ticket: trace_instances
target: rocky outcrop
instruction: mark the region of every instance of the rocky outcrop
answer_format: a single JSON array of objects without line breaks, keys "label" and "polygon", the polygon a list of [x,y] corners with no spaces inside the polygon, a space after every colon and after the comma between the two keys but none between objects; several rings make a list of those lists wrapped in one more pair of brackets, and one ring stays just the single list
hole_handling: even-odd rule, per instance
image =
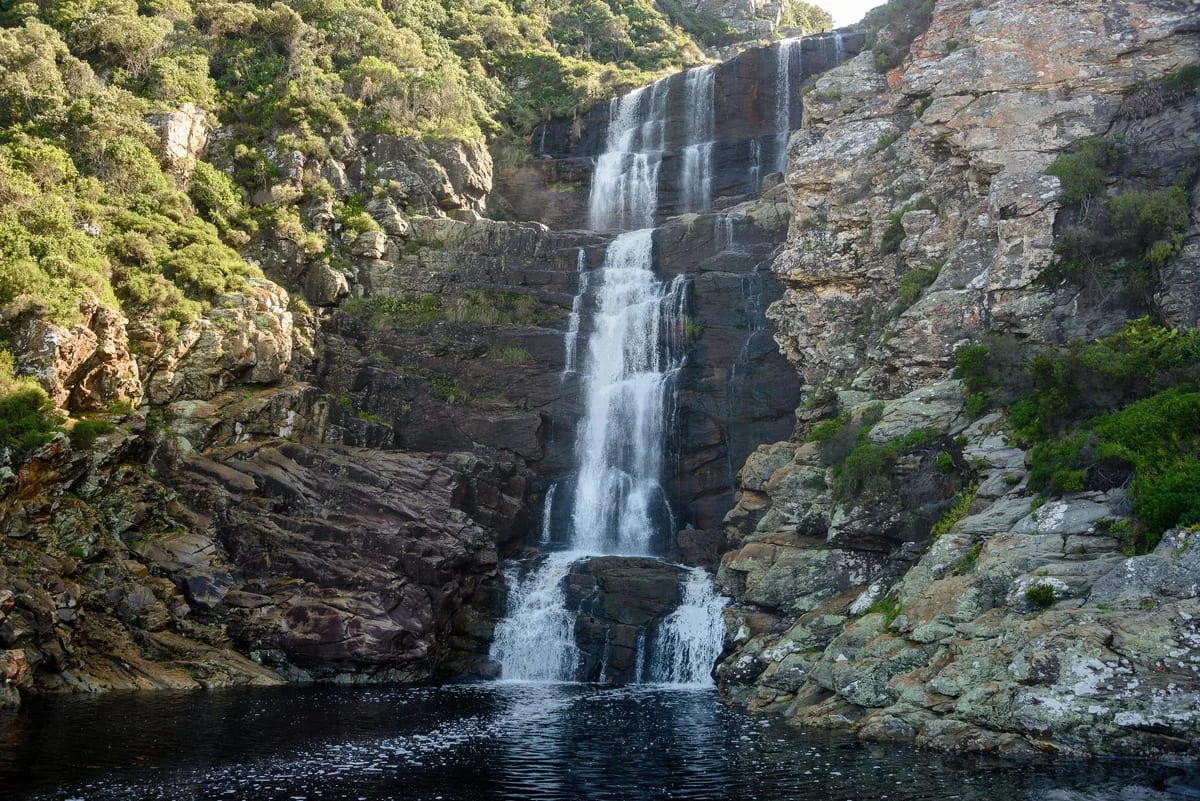
[{"label": "rocky outcrop", "polygon": [[345,677],[412,680],[430,676],[451,653],[443,638],[460,606],[495,575],[499,547],[523,528],[525,476],[515,465],[500,466],[466,455],[430,457],[327,445],[308,446],[272,440],[199,452],[162,450],[151,475],[131,461],[138,437],[114,432],[89,452],[72,452],[64,441],[28,465],[0,508],[6,539],[0,582],[15,594],[15,605],[0,626],[0,644],[12,665],[22,660],[33,673],[17,676],[33,691],[73,691],[275,683],[281,680]]},{"label": "rocky outcrop", "polygon": [[616,557],[599,557],[581,561],[573,566],[567,580],[566,591],[568,608],[579,610],[575,626],[575,639],[581,654],[578,680],[613,685],[633,683],[640,675],[648,674],[656,633],[662,622],[679,604],[681,583],[686,570],[659,560],[644,558]]},{"label": "rocky outcrop", "polygon": [[[1195,56],[1194,9],[1168,2],[1116,7],[1102,4],[1031,4],[1015,0],[978,9],[970,2],[939,1],[930,30],[917,43],[905,69],[878,75],[868,53],[818,77],[805,102],[805,130],[795,137],[787,181],[796,201],[788,248],[775,267],[789,291],[770,313],[780,345],[811,386],[854,380],[857,389],[899,394],[943,374],[958,343],[984,330],[1010,333],[1032,344],[1101,336],[1119,327],[1126,314],[1109,298],[1091,296],[1075,285],[1047,286],[1039,279],[1052,260],[1059,181],[1043,172],[1059,153],[1081,138],[1110,131],[1126,92],[1147,78],[1189,62]],[[1153,121],[1126,127],[1138,157],[1170,164],[1188,151],[1190,116],[1168,108]],[[937,277],[928,291],[907,309],[894,303],[902,277],[915,270],[936,270]],[[1037,32],[1036,43],[1014,32],[1028,28]]]},{"label": "rocky outcrop", "polygon": [[[868,53],[818,77],[805,100],[805,128],[792,139],[788,174],[792,216],[787,246],[775,265],[785,293],[768,311],[778,344],[804,378],[806,403],[797,413],[804,427],[840,411],[847,423],[807,444],[788,442],[759,448],[740,471],[738,503],[725,520],[732,551],[722,559],[718,581],[741,604],[729,611],[730,653],[717,671],[723,691],[731,698],[806,726],[852,728],[866,739],[1001,753],[1111,754],[1196,759],[1200,729],[1191,533],[1170,531],[1152,554],[1127,557],[1117,533],[1128,523],[1129,499],[1121,488],[1072,494],[1038,507],[1026,485],[1027,457],[998,413],[970,420],[951,369],[956,348],[987,335],[1004,335],[1025,351],[1108,334],[1140,310],[1091,285],[1048,278],[1064,217],[1058,180],[1044,170],[1077,139],[1100,134],[1119,137],[1129,154],[1113,191],[1155,186],[1196,159],[1194,94],[1136,116],[1120,111],[1131,88],[1194,60],[1200,39],[1195,8],[1186,3],[976,3],[942,0],[902,68],[880,76]],[[1190,325],[1191,289],[1187,247],[1162,273],[1157,309],[1173,324]],[[845,454],[865,442],[881,460],[848,467]]]},{"label": "rocky outcrop", "polygon": [[55,404],[71,412],[94,412],[119,403],[136,404],[142,396],[139,367],[130,353],[126,318],[118,311],[100,304],[92,298],[85,298],[81,304],[79,324],[65,326],[27,312],[21,313],[16,320],[5,320],[6,326],[12,333],[10,343],[19,372],[34,377]]},{"label": "rocky outcrop", "polygon": [[188,101],[176,110],[149,115],[146,119],[147,124],[158,136],[158,156],[166,168],[185,179],[189,177],[197,162],[203,155],[211,134],[211,129],[207,112]]},{"label": "rocky outcrop", "polygon": [[223,294],[206,314],[184,327],[175,341],[163,342],[149,320],[131,333],[146,375],[147,400],[157,405],[181,399],[207,400],[235,385],[268,385],[281,383],[290,374],[295,336],[287,292],[273,282],[252,278],[245,291]]}]

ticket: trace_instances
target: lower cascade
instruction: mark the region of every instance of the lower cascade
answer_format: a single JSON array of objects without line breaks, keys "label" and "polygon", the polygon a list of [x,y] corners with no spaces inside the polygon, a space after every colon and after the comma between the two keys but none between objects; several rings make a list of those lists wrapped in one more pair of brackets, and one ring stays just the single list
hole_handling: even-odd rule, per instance
[{"label": "lower cascade", "polygon": [[[530,681],[594,680],[603,683],[662,683],[703,686],[711,684],[710,673],[723,647],[723,603],[705,570],[657,563],[653,558],[675,526],[669,499],[662,483],[669,438],[675,379],[684,362],[686,280],[680,276],[666,283],[653,272],[653,230],[643,229],[619,234],[609,246],[596,280],[582,281],[576,305],[590,307],[589,334],[580,377],[584,409],[576,434],[574,475],[547,490],[541,539],[543,547],[558,548],[522,575],[514,566],[506,575],[509,594],[507,614],[496,629],[490,657],[501,666],[501,679]],[[609,585],[621,580],[636,588],[655,582],[651,600],[639,598],[635,609],[614,609]],[[590,630],[600,644],[598,664],[591,664],[576,641]],[[614,576],[628,570],[651,570],[655,580]],[[665,611],[658,617],[640,607],[656,604]],[[631,559],[612,563],[613,556]]]}]

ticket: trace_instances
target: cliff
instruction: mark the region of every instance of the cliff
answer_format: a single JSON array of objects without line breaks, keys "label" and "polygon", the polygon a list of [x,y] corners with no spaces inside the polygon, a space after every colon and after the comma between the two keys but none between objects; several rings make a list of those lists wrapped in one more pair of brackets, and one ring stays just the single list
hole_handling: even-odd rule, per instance
[{"label": "cliff", "polygon": [[[805,129],[792,138],[787,176],[792,211],[788,245],[774,266],[786,289],[769,311],[777,342],[804,379],[806,402],[797,412],[805,438],[759,448],[738,474],[742,494],[725,522],[733,550],[722,559],[718,583],[741,604],[730,614],[731,651],[717,671],[727,696],[806,726],[851,728],[865,738],[951,750],[1196,758],[1200,732],[1198,613],[1191,472],[1196,431],[1183,407],[1161,406],[1194,390],[1195,251],[1200,108],[1195,79],[1200,12],[1189,2],[1109,3],[939,0],[901,65],[881,72],[903,24],[895,19],[871,33],[872,51],[820,76],[805,99]],[[1169,432],[1153,457],[1143,456],[1156,425]],[[1124,214],[1138,206],[1147,229],[1133,230]],[[1159,200],[1172,212],[1144,211]]]}]

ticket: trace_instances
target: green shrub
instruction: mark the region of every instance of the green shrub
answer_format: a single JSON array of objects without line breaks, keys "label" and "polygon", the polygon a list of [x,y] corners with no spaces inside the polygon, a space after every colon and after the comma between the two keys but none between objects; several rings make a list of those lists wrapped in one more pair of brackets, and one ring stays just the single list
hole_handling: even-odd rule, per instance
[{"label": "green shrub", "polygon": [[968,391],[974,393],[984,392],[992,387],[992,381],[988,374],[988,368],[991,355],[990,350],[987,345],[981,344],[962,345],[956,350],[954,358],[956,376],[962,379]]},{"label": "green shrub", "polygon": [[976,419],[986,414],[991,406],[991,401],[987,394],[981,393],[969,394],[965,397],[964,410],[968,417],[972,419]]},{"label": "green shrub", "polygon": [[1111,199],[1108,206],[1109,220],[1115,234],[1132,249],[1142,252],[1144,257],[1154,264],[1161,264],[1178,251],[1182,244],[1182,237],[1190,222],[1190,199],[1182,186],[1172,186],[1160,190],[1126,192]]},{"label": "green shrub", "polygon": [[897,141],[903,136],[903,131],[897,130],[880,136],[870,152],[872,154],[880,153],[885,150]]},{"label": "green shrub", "polygon": [[952,569],[952,573],[956,575],[962,575],[974,569],[982,552],[983,547],[983,543],[975,543],[969,548],[961,558],[957,561]]},{"label": "green shrub", "polygon": [[883,254],[893,254],[898,252],[905,236],[901,212],[893,212],[886,217],[887,222],[880,240],[879,250]]},{"label": "green shrub", "polygon": [[1068,205],[1078,206],[1088,199],[1101,193],[1112,166],[1119,154],[1114,146],[1105,139],[1097,137],[1081,141],[1069,152],[1058,157],[1047,170],[1048,174],[1058,177],[1062,185],[1062,201]]},{"label": "green shrub", "polygon": [[400,298],[378,295],[351,298],[342,304],[341,312],[361,319],[371,328],[377,330],[412,327],[431,322],[446,319],[440,300],[436,295],[422,295],[406,294]]},{"label": "green shrub", "polygon": [[1053,586],[1046,583],[1038,583],[1029,587],[1025,593],[1026,600],[1034,607],[1045,609],[1053,605],[1056,600],[1056,594]]},{"label": "green shrub", "polygon": [[901,613],[902,609],[900,603],[897,599],[890,597],[884,597],[873,602],[867,610],[865,614],[880,614],[884,615],[884,620],[881,626],[881,631],[886,632],[890,631],[891,626]]},{"label": "green shrub", "polygon": [[62,416],[57,411],[44,391],[38,386],[24,385],[0,397],[0,448],[9,450],[15,462],[23,461],[52,439],[61,430]]},{"label": "green shrub", "polygon": [[1168,89],[1175,92],[1188,93],[1200,90],[1200,63],[1191,63],[1163,77],[1163,82]]},{"label": "green shrub", "polygon": [[470,400],[470,394],[452,379],[445,377],[435,377],[430,380],[430,387],[435,396],[441,399],[452,402]]},{"label": "green shrub", "polygon": [[833,438],[837,433],[839,429],[851,422],[851,413],[843,412],[834,418],[821,421],[813,425],[805,440],[809,442],[824,443]]},{"label": "green shrub", "polygon": [[901,278],[899,287],[900,293],[900,306],[902,310],[910,307],[919,299],[922,294],[936,279],[940,271],[938,267],[930,267],[916,268],[908,272]]},{"label": "green shrub", "polygon": [[843,503],[850,502],[860,504],[868,503],[886,495],[892,488],[891,474],[892,464],[884,447],[871,443],[862,443],[853,449],[842,463],[834,466],[832,492],[834,499]]},{"label": "green shrub", "polygon": [[886,4],[877,7],[868,12],[863,21],[866,31],[866,47],[872,51],[875,67],[882,74],[900,65],[913,42],[929,28],[934,8],[934,0],[889,0]]},{"label": "green shrub", "polygon": [[977,497],[978,485],[971,485],[960,492],[950,507],[932,527],[930,533],[931,539],[936,540],[950,531],[954,526],[968,515],[971,507]]},{"label": "green shrub", "polygon": [[104,419],[81,419],[74,423],[69,434],[73,449],[86,450],[91,448],[99,436],[109,433],[114,430],[113,424]]},{"label": "green shrub", "polygon": [[529,364],[534,360],[532,354],[527,350],[523,348],[514,346],[496,346],[488,350],[488,358],[495,360],[516,364]]},{"label": "green shrub", "polygon": [[930,447],[941,442],[943,438],[942,434],[938,430],[930,428],[917,428],[902,436],[890,440],[885,447],[888,452],[896,455],[915,450]]},{"label": "green shrub", "polygon": [[1082,491],[1086,480],[1086,465],[1095,453],[1095,441],[1085,432],[1078,432],[1054,441],[1041,442],[1033,448],[1028,484],[1031,489],[1039,492],[1056,494]]}]

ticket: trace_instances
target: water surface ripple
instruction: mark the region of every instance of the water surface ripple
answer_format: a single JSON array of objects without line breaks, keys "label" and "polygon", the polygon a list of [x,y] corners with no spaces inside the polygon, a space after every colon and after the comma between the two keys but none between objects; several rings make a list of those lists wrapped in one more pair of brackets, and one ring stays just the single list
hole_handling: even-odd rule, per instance
[{"label": "water surface ripple", "polygon": [[293,688],[75,698],[32,704],[18,714],[0,717],[0,797],[7,799],[123,799],[184,801],[188,799],[478,801],[497,799],[710,799],[717,801],[983,799],[1050,799],[1054,801],[1159,801],[1200,797],[1200,778],[1184,768],[1125,763],[1075,763],[1046,766],[944,756],[891,747],[861,745],[844,737],[807,734],[722,706],[714,691],[638,686],[617,690],[575,685],[501,683],[427,688]]}]

